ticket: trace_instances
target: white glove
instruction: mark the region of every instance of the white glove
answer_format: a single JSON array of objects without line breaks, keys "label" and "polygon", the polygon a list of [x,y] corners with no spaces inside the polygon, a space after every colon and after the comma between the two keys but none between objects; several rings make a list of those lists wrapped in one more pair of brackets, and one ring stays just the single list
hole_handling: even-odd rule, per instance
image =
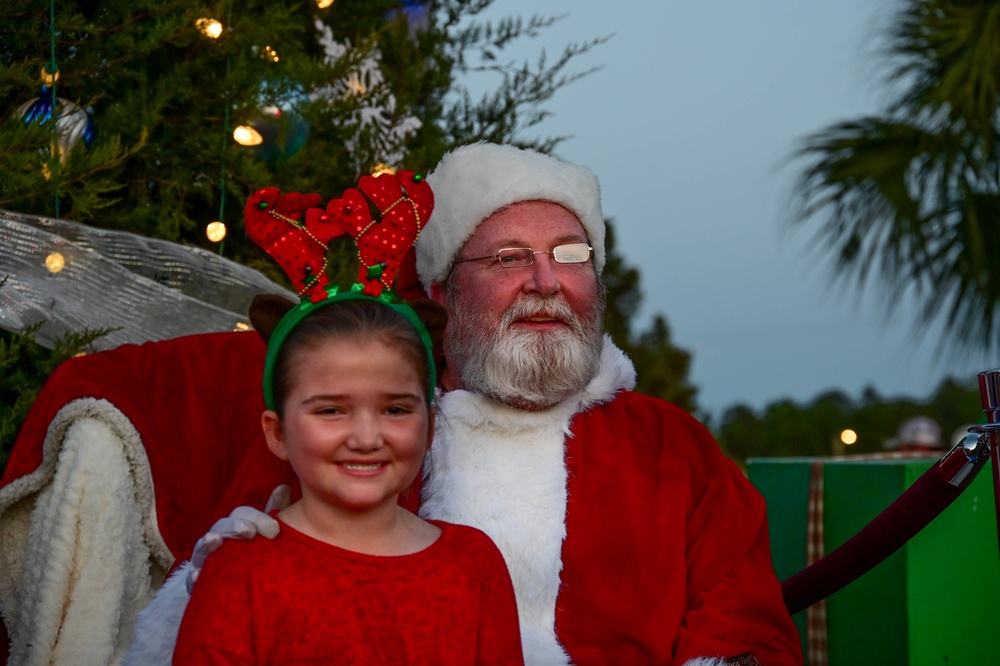
[{"label": "white glove", "polygon": [[189,596],[208,556],[222,545],[224,539],[250,539],[258,535],[273,539],[279,532],[279,524],[275,519],[268,515],[270,511],[287,507],[290,500],[290,487],[282,484],[273,491],[263,512],[249,506],[241,506],[234,509],[229,516],[220,519],[195,543],[186,579],[186,588]]}]

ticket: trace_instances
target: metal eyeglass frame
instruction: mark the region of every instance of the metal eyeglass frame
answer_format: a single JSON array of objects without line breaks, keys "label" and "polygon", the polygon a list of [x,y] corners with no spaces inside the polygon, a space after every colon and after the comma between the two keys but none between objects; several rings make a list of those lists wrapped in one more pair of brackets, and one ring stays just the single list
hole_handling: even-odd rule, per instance
[{"label": "metal eyeglass frame", "polygon": [[[452,271],[457,264],[490,259],[496,260],[502,268],[520,268],[533,265],[534,261],[534,255],[541,254],[546,254],[551,256],[556,263],[565,265],[582,264],[590,260],[594,249],[590,245],[581,242],[558,245],[547,251],[537,251],[532,248],[521,247],[515,248],[501,248],[495,254],[478,257],[461,259],[455,260],[452,265]],[[584,245],[587,249],[587,256],[579,261],[561,261],[557,255],[560,250],[569,247],[578,247]],[[509,264],[504,265],[501,254],[512,251],[526,251],[529,253],[527,257],[527,263]]]}]

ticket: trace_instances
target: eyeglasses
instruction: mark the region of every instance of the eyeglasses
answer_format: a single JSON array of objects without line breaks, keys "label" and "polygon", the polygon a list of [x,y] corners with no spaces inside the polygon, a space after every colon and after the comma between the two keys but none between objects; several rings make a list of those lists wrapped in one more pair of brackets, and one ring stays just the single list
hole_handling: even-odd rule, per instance
[{"label": "eyeglasses", "polygon": [[460,263],[490,259],[496,259],[500,266],[506,268],[513,268],[531,266],[534,262],[534,255],[541,254],[549,254],[557,264],[578,264],[587,262],[590,258],[593,248],[585,243],[574,243],[554,247],[551,251],[537,251],[531,248],[502,248],[494,255],[454,260],[453,266]]}]

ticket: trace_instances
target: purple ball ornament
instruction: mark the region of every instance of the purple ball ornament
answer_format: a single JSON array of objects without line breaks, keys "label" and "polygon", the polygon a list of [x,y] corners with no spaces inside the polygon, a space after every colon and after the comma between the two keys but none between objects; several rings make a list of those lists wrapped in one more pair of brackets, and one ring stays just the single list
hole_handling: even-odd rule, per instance
[{"label": "purple ball ornament", "polygon": [[53,75],[44,70],[42,76],[43,80],[40,95],[35,99],[22,104],[16,111],[24,123],[36,123],[43,125],[55,116],[55,125],[57,138],[53,147],[53,153],[58,152],[60,163],[64,163],[69,152],[82,140],[87,148],[91,147],[94,141],[96,132],[93,120],[85,110],[73,102],[62,98],[54,97],[52,84],[58,76],[58,71]]},{"label": "purple ball ornament", "polygon": [[428,0],[400,0],[398,9],[391,10],[388,15],[390,19],[400,13],[405,16],[409,26],[410,37],[415,39],[417,34],[426,30],[430,22],[430,9]]}]

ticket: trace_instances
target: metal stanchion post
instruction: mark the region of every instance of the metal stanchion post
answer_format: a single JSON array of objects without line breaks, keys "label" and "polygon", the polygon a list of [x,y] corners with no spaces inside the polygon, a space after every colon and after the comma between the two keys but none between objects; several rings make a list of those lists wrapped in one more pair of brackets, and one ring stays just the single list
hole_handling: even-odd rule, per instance
[{"label": "metal stanchion post", "polygon": [[998,452],[998,446],[1000,422],[1000,370],[992,370],[979,373],[978,377],[983,410],[986,414],[987,422],[986,434],[990,439],[994,489],[994,496],[998,528],[998,547],[1000,547],[1000,452]]}]

